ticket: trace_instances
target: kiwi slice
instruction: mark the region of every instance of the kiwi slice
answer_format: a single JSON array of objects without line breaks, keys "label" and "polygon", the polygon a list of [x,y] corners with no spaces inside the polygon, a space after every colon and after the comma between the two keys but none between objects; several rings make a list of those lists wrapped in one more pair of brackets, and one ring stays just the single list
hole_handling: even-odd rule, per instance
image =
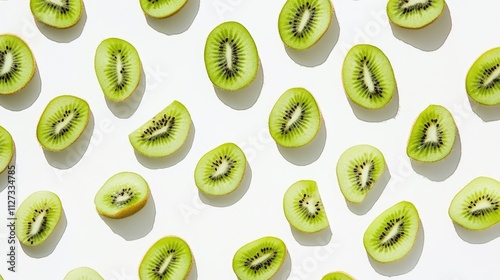
[{"label": "kiwi slice", "polygon": [[138,53],[134,46],[128,42],[118,38],[109,38],[102,41],[97,48],[94,61],[95,72],[101,88],[106,98],[114,102],[121,102],[129,98],[138,86],[140,81],[142,68],[141,61]]},{"label": "kiwi slice", "polygon": [[500,182],[494,179],[486,177],[479,177],[474,179],[470,182],[461,190],[457,194],[453,199],[449,207],[449,215],[452,220],[463,227],[472,230],[484,230],[496,224],[500,221],[500,212],[499,208],[500,198]]},{"label": "kiwi slice", "polygon": [[94,203],[99,214],[107,217],[120,219],[134,214],[144,207],[149,197],[150,193],[148,184],[144,178],[138,174],[133,172],[121,172],[110,177],[99,190],[95,196]]},{"label": "kiwi slice", "polygon": [[59,198],[55,193],[48,191],[39,191],[31,194],[21,203],[16,213],[16,226],[15,231],[17,237],[22,244],[29,246],[36,246],[42,244],[52,233],[58,224],[63,212],[62,204]]},{"label": "kiwi slice", "polygon": [[238,279],[247,280],[267,280],[277,273],[285,260],[287,249],[285,243],[277,237],[267,236],[253,241],[243,246],[237,250],[233,258],[232,264],[233,270]]},{"label": "kiwi slice", "polygon": [[168,156],[178,150],[186,141],[189,135],[191,124],[191,117],[186,107],[180,101],[174,101],[152,118],[130,134],[129,135],[129,140],[134,149],[141,154],[149,157],[156,158]]},{"label": "kiwi slice", "polygon": [[44,149],[52,151],[60,151],[68,147],[78,139],[84,131],[89,121],[91,113],[88,103],[84,100],[78,97],[70,95],[63,95],[55,98],[50,101],[43,112],[39,120],[37,127],[37,139]]},{"label": "kiwi slice", "polygon": [[6,129],[1,126],[0,127],[0,173],[1,173],[6,170],[6,169],[12,160],[14,154],[15,146],[13,139],[11,135]]},{"label": "kiwi slice", "polygon": [[308,233],[312,233],[320,231],[328,227],[329,223],[316,182],[311,180],[300,180],[291,185],[285,193],[283,200],[283,207],[286,218],[291,225],[297,230]]},{"label": "kiwi slice", "polygon": [[292,148],[303,146],[311,142],[316,136],[320,129],[321,121],[321,116],[319,108],[312,94],[304,88],[292,88],[283,93],[277,101],[271,111],[268,124],[271,136],[280,146]]},{"label": "kiwi slice", "polygon": [[351,276],[343,272],[333,272],[328,274],[324,276],[323,276],[322,280],[353,280],[355,279]]},{"label": "kiwi slice", "polygon": [[18,92],[28,84],[34,75],[36,68],[36,63],[31,50],[27,44],[22,39],[15,35],[9,34],[0,34],[0,94],[12,94]]},{"label": "kiwi slice", "polygon": [[104,278],[97,272],[93,269],[88,267],[78,267],[68,272],[63,280],[104,280]]},{"label": "kiwi slice", "polygon": [[500,46],[489,50],[482,54],[473,64],[469,70],[466,79],[466,90],[470,98],[476,102],[483,105],[496,105],[500,104]]},{"label": "kiwi slice", "polygon": [[142,9],[145,14],[151,17],[156,18],[165,18],[171,16],[175,14],[184,7],[188,0],[140,0],[140,4]]},{"label": "kiwi slice", "polygon": [[337,179],[341,191],[346,200],[353,203],[359,203],[363,201],[385,170],[386,164],[383,154],[376,148],[370,145],[356,145],[346,150],[339,158],[336,168]]},{"label": "kiwi slice", "polygon": [[30,0],[30,7],[35,19],[49,26],[61,29],[68,28],[73,26],[77,24],[81,17],[83,10],[83,0]]},{"label": "kiwi slice", "polygon": [[368,254],[375,260],[379,262],[384,263],[396,261],[402,258],[408,254],[414,246],[420,226],[420,220],[418,212],[415,206],[411,202],[403,201],[396,204],[383,212],[378,216],[374,220],[365,231],[363,239],[364,246]]},{"label": "kiwi slice", "polygon": [[162,238],[152,245],[143,258],[139,267],[139,276],[140,280],[175,280],[186,279],[191,269],[193,261],[193,256],[189,245],[181,238],[174,236],[167,236]]},{"label": "kiwi slice", "polygon": [[204,53],[204,59],[207,73],[212,83],[219,88],[230,91],[234,91],[239,90],[249,85],[256,78],[259,67],[259,57],[257,48],[253,38],[247,29],[241,24],[237,22],[232,21],[226,22],[219,25],[210,32],[206,41]]},{"label": "kiwi slice", "polygon": [[342,75],[343,85],[347,95],[353,102],[368,109],[379,109],[387,105],[394,95],[396,87],[396,82],[392,66],[389,60],[382,50],[372,45],[366,44],[358,44],[351,48],[346,56],[343,64]]},{"label": "kiwi slice", "polygon": [[445,4],[445,0],[389,0],[387,6],[387,14],[390,21],[395,24],[401,27],[411,29],[418,29],[427,26],[433,22],[441,15],[444,10]]}]

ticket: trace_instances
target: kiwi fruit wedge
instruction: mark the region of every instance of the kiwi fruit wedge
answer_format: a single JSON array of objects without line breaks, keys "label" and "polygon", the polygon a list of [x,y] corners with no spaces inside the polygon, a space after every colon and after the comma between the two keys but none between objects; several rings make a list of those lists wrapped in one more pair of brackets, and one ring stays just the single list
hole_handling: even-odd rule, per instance
[{"label": "kiwi fruit wedge", "polygon": [[114,175],[108,179],[95,195],[94,203],[99,214],[106,217],[118,219],[130,216],[142,209],[146,204],[150,194],[149,186],[145,179],[137,173],[131,172],[121,172]]},{"label": "kiwi fruit wedge", "polygon": [[483,105],[487,105],[491,106],[500,104],[500,46],[489,50],[482,54],[473,64],[469,70],[466,77],[466,91],[469,97],[476,102]]},{"label": "kiwi fruit wedge", "polygon": [[415,244],[420,226],[420,220],[418,212],[416,208],[411,202],[405,201],[401,201],[383,212],[375,218],[365,231],[363,239],[364,246],[368,254],[375,260],[382,263],[394,262],[401,259],[409,253]]},{"label": "kiwi fruit wedge", "polygon": [[322,280],[353,280],[355,279],[351,276],[343,272],[333,272],[328,274],[324,276],[323,276]]},{"label": "kiwi fruit wedge", "polygon": [[102,41],[97,48],[94,61],[94,66],[96,75],[101,88],[106,98],[114,102],[120,102],[129,98],[138,86],[141,78],[142,66],[139,55],[135,47],[125,40],[117,38],[109,38]]},{"label": "kiwi fruit wedge", "polygon": [[500,182],[494,179],[487,177],[477,177],[470,182],[461,190],[455,196],[450,204],[448,212],[451,219],[457,224],[469,230],[484,230],[496,224],[500,221],[500,212],[499,208],[500,198]]},{"label": "kiwi fruit wedge", "polygon": [[62,204],[59,197],[55,193],[48,191],[37,191],[28,196],[20,205],[15,215],[16,221],[16,225],[15,232],[18,239],[21,243],[27,246],[36,246],[42,244],[52,233],[58,224],[63,212]]},{"label": "kiwi fruit wedge", "polygon": [[15,145],[13,139],[11,135],[4,127],[0,126],[0,173],[1,173],[6,170],[12,160],[14,153],[15,149]]},{"label": "kiwi fruit wedge", "polygon": [[214,28],[209,34],[206,41],[204,52],[204,58],[207,74],[212,83],[218,88],[229,91],[237,91],[251,84],[257,75],[259,67],[259,57],[257,48],[253,38],[247,29],[240,22],[229,21],[221,24]]},{"label": "kiwi fruit wedge", "polygon": [[283,200],[283,207],[285,216],[292,227],[302,232],[311,233],[317,232],[329,227],[329,223],[325,209],[321,199],[317,184],[314,180],[300,180],[291,185],[285,193]]},{"label": "kiwi fruit wedge", "polygon": [[166,18],[175,14],[183,8],[189,0],[140,0],[140,5],[144,13],[149,16],[155,18]]},{"label": "kiwi fruit wedge", "polygon": [[129,140],[134,149],[139,153],[148,157],[155,158],[165,157],[177,151],[186,141],[190,132],[191,122],[191,117],[186,107],[180,101],[174,101],[166,107],[160,112],[137,129],[129,134]]},{"label": "kiwi fruit wedge", "polygon": [[28,45],[23,40],[17,36],[12,34],[0,34],[0,94],[6,95],[16,93],[25,87],[33,78],[36,68],[36,62],[32,52]]},{"label": "kiwi fruit wedge", "polygon": [[104,278],[97,272],[93,269],[88,267],[79,267],[72,270],[67,273],[63,280],[104,280]]},{"label": "kiwi fruit wedge", "polygon": [[278,272],[285,260],[287,249],[285,243],[279,238],[271,236],[266,236],[253,241],[243,246],[237,250],[233,258],[232,263],[233,270],[238,279],[247,280],[266,280],[270,279]]},{"label": "kiwi fruit wedge", "polygon": [[365,44],[358,44],[351,48],[347,54],[343,63],[342,74],[343,85],[347,95],[352,101],[358,105],[368,109],[379,109],[387,105],[393,97],[396,89],[396,82],[392,66],[389,60],[382,50],[373,45]]},{"label": "kiwi fruit wedge", "polygon": [[387,6],[387,14],[390,21],[394,24],[401,27],[409,29],[417,29],[425,27],[433,22],[441,15],[444,10],[445,4],[445,0],[389,0]]},{"label": "kiwi fruit wedge", "polygon": [[187,278],[192,267],[192,264],[194,259],[189,245],[181,238],[174,236],[167,236],[162,238],[152,245],[143,258],[139,267],[139,276],[140,280],[179,280]]},{"label": "kiwi fruit wedge", "polygon": [[291,88],[281,95],[273,107],[270,114],[268,124],[270,133],[273,139],[281,146],[289,148],[294,148],[303,146],[311,142],[319,132],[321,124],[321,115],[320,110],[313,95],[307,90],[303,88]]},{"label": "kiwi fruit wedge", "polygon": [[381,151],[370,145],[363,144],[348,148],[339,158],[336,168],[336,173],[339,186],[342,193],[346,200],[352,203],[361,203],[366,197],[370,191],[384,172],[386,165],[385,159]]},{"label": "kiwi fruit wedge", "polygon": [[59,29],[63,29],[71,27],[77,24],[81,17],[83,10],[83,0],[60,0],[56,1],[52,0],[30,0],[30,6],[32,14],[34,15],[35,19],[49,26],[54,27]]},{"label": "kiwi fruit wedge", "polygon": [[281,39],[286,46],[292,49],[299,50],[304,50],[309,48],[316,44],[321,39],[328,29],[332,20],[334,11],[333,6],[330,0],[287,0],[281,10],[278,21],[278,29]]}]

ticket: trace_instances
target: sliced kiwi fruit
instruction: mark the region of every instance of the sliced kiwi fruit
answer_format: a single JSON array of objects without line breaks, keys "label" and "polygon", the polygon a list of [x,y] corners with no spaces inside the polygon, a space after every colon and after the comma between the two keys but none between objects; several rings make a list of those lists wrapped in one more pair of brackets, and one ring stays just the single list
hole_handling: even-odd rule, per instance
[{"label": "sliced kiwi fruit", "polygon": [[322,280],[353,280],[355,279],[351,276],[343,272],[333,272],[328,274],[324,276],[323,276]]},{"label": "sliced kiwi fruit", "polygon": [[21,203],[16,213],[16,226],[15,230],[18,240],[23,244],[27,246],[36,246],[42,244],[52,233],[58,224],[63,212],[62,204],[59,198],[55,193],[48,191],[39,191],[31,194]]},{"label": "sliced kiwi fruit", "polygon": [[142,9],[145,14],[151,17],[156,18],[166,18],[175,14],[183,8],[186,4],[188,0],[140,0],[140,4]]},{"label": "sliced kiwi fruit", "polygon": [[117,38],[109,38],[102,41],[97,48],[94,61],[94,66],[96,75],[101,88],[106,98],[114,102],[120,102],[129,98],[138,86],[141,78],[142,64],[138,53],[135,47],[125,40]]},{"label": "sliced kiwi fruit", "polygon": [[370,191],[384,172],[386,165],[385,159],[381,151],[370,145],[362,144],[364,145],[358,145],[348,148],[339,158],[336,168],[336,173],[339,186],[342,193],[346,200],[352,203],[361,203],[366,197]]},{"label": "sliced kiwi fruit", "polygon": [[466,79],[466,90],[470,98],[479,104],[492,106],[500,104],[500,46],[489,50],[482,54],[473,64],[469,70]]},{"label": "sliced kiwi fruit", "polygon": [[303,88],[291,88],[281,95],[275,104],[270,114],[268,124],[270,133],[273,139],[281,146],[290,148],[301,147],[311,142],[319,132],[321,123],[321,113],[314,97],[309,91]]},{"label": "sliced kiwi fruit", "polygon": [[72,270],[67,273],[63,280],[104,280],[104,279],[98,272],[91,268],[87,267],[79,267]]},{"label": "sliced kiwi fruit", "polygon": [[186,107],[180,101],[174,101],[156,115],[130,134],[129,135],[129,140],[134,149],[139,153],[148,157],[156,158],[168,156],[178,150],[186,141],[190,132],[191,122],[191,117]]},{"label": "sliced kiwi fruit", "polygon": [[118,219],[130,216],[142,209],[146,204],[150,194],[149,186],[145,179],[139,174],[132,172],[121,172],[110,177],[98,191],[94,199],[94,203],[99,214],[106,217]]},{"label": "sliced kiwi fruit", "polygon": [[15,145],[13,139],[11,135],[4,127],[0,126],[0,173],[1,173],[6,170],[12,160],[14,153],[15,149]]},{"label": "sliced kiwi fruit", "polygon": [[233,258],[232,264],[233,270],[238,279],[247,280],[267,280],[277,273],[284,262],[287,250],[285,243],[279,238],[271,236],[266,236],[253,241],[243,246],[237,250]]},{"label": "sliced kiwi fruit", "polygon": [[257,48],[253,38],[247,29],[241,24],[237,22],[232,21],[222,23],[213,29],[208,36],[206,41],[204,53],[204,59],[207,73],[209,78],[214,85],[219,88],[230,91],[234,91],[239,90],[251,84],[257,75],[259,67],[259,57]]},{"label": "sliced kiwi fruit", "polygon": [[278,29],[281,39],[286,46],[292,49],[299,50],[304,50],[309,48],[316,44],[321,39],[328,29],[332,19],[334,11],[333,6],[330,0],[287,0],[282,9],[279,15],[278,24]]},{"label": "sliced kiwi fruit", "polygon": [[500,222],[500,212],[499,208],[500,198],[500,182],[494,179],[487,177],[478,177],[469,182],[463,189],[459,191],[453,199],[449,207],[449,216],[455,223],[469,230],[484,230]]},{"label": "sliced kiwi fruit", "polygon": [[77,24],[81,17],[83,10],[83,0],[30,0],[30,5],[31,11],[35,18],[37,20],[49,26],[61,29],[68,28],[73,26]]},{"label": "sliced kiwi fruit", "polygon": [[10,34],[0,34],[0,94],[12,94],[17,92],[24,88],[33,78],[36,68],[36,62],[32,52],[28,45],[20,38],[18,36]]},{"label": "sliced kiwi fruit", "polygon": [[368,109],[379,109],[387,105],[393,97],[396,89],[396,82],[392,66],[388,58],[380,49],[375,46],[367,44],[358,44],[351,48],[346,56],[343,64],[342,73],[343,86],[347,95],[352,101],[358,105]]},{"label": "sliced kiwi fruit", "polygon": [[179,280],[187,278],[192,267],[193,259],[194,259],[189,245],[181,238],[174,236],[167,236],[162,238],[152,245],[143,258],[139,267],[139,276],[140,280]]},{"label": "sliced kiwi fruit", "polygon": [[444,10],[445,4],[445,0],[389,0],[387,6],[387,14],[390,21],[396,25],[404,28],[413,29],[417,29],[425,27],[433,22],[441,15]]},{"label": "sliced kiwi fruit", "polygon": [[300,180],[291,185],[285,193],[283,200],[283,207],[285,216],[292,227],[302,232],[311,233],[317,232],[329,227],[329,223],[325,209],[321,199],[317,184],[314,180]]}]

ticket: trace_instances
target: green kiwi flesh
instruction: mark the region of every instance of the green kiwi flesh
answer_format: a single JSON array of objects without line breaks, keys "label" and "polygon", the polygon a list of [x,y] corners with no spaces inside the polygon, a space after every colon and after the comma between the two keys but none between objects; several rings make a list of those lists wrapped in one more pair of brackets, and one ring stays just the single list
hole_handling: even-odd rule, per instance
[{"label": "green kiwi flesh", "polygon": [[323,276],[324,277],[320,280],[353,280],[355,279],[351,276],[343,272],[333,272]]},{"label": "green kiwi flesh", "polygon": [[31,194],[21,203],[16,213],[16,226],[15,230],[18,240],[23,244],[27,246],[36,246],[42,244],[50,236],[57,226],[62,215],[63,210],[61,202],[59,198],[55,193],[48,191],[39,191]]},{"label": "green kiwi flesh", "polygon": [[282,9],[279,15],[278,24],[278,28],[281,39],[286,46],[292,49],[299,50],[304,50],[309,48],[316,44],[321,39],[328,29],[333,17],[333,6],[330,0],[287,0]]},{"label": "green kiwi flesh", "polygon": [[192,267],[193,259],[192,251],[187,243],[181,238],[174,236],[167,236],[162,238],[152,245],[143,258],[139,267],[139,276],[140,280],[177,280],[186,279]]},{"label": "green kiwi flesh", "polygon": [[300,180],[291,185],[285,193],[283,200],[283,207],[285,216],[292,227],[302,232],[311,233],[317,232],[329,227],[329,223],[324,206],[322,202],[318,187],[316,182],[311,180]]},{"label": "green kiwi flesh", "polygon": [[129,140],[134,149],[139,153],[148,157],[157,158],[167,156],[177,151],[186,141],[190,133],[191,121],[191,117],[186,107],[180,101],[174,101],[166,107],[160,112],[137,129],[129,134]]},{"label": "green kiwi flesh", "polygon": [[95,72],[101,88],[106,98],[114,102],[120,102],[129,98],[138,86],[141,78],[142,64],[138,53],[135,47],[127,41],[117,38],[109,38],[102,41],[97,48],[94,61]]},{"label": "green kiwi flesh", "polygon": [[83,10],[83,0],[30,0],[30,5],[31,11],[35,18],[39,21],[49,26],[61,29],[68,28],[73,26],[80,20]]},{"label": "green kiwi flesh", "polygon": [[414,205],[410,202],[406,201],[402,201],[389,208],[376,217],[366,230],[363,239],[364,246],[368,254],[375,260],[382,263],[394,262],[401,259],[409,253],[415,244],[420,226],[420,220],[418,212]]},{"label": "green kiwi flesh", "polygon": [[121,172],[114,175],[108,179],[95,195],[94,203],[99,214],[106,217],[118,219],[130,216],[134,214],[143,208],[147,202],[150,193],[149,186],[145,179],[137,173],[131,172]]},{"label": "green kiwi flesh", "polygon": [[4,127],[0,126],[0,173],[1,173],[6,170],[12,160],[14,153],[15,149],[15,145],[13,139],[11,135]]},{"label": "green kiwi flesh", "polygon": [[79,267],[72,270],[67,273],[63,280],[104,280],[104,278],[97,272],[93,269],[88,267]]},{"label": "green kiwi flesh", "polygon": [[51,151],[60,151],[65,149],[75,142],[79,138],[86,128],[90,118],[91,112],[88,103],[84,100],[78,97],[70,95],[63,95],[55,98],[50,101],[43,112],[39,120],[37,127],[37,139],[44,149]]},{"label": "green kiwi flesh", "polygon": [[279,238],[271,236],[266,236],[253,241],[243,246],[236,251],[232,261],[232,268],[238,279],[251,280],[266,280],[270,279],[278,272],[285,260],[287,249],[285,243]]},{"label": "green kiwi flesh", "polygon": [[470,98],[476,102],[483,105],[496,105],[500,104],[500,46],[489,50],[482,54],[473,64],[469,70],[466,77],[466,90]]},{"label": "green kiwi flesh", "polygon": [[372,45],[364,44],[358,44],[350,49],[344,60],[342,71],[343,86],[348,97],[355,103],[360,106],[370,109],[379,109],[387,105],[393,97],[396,89],[396,82],[392,66],[389,60],[382,50]]},{"label": "green kiwi flesh", "polygon": [[188,0],[140,0],[140,4],[142,9],[145,14],[151,17],[156,18],[165,18],[171,16],[175,14],[184,7]]},{"label": "green kiwi flesh", "polygon": [[257,75],[259,67],[259,57],[256,45],[253,38],[247,29],[241,24],[237,22],[232,21],[222,23],[213,29],[208,36],[206,41],[204,53],[204,59],[207,73],[212,83],[217,87],[225,90],[232,91],[239,90],[249,85],[254,80]]},{"label": "green kiwi flesh", "polygon": [[413,29],[417,29],[425,27],[433,22],[441,15],[444,10],[445,4],[445,0],[389,0],[387,6],[387,14],[390,21],[396,25],[404,28]]},{"label": "green kiwi flesh", "polygon": [[28,84],[33,78],[36,68],[36,63],[32,52],[27,44],[22,39],[15,35],[7,34],[0,34],[0,94],[12,94],[18,92]]},{"label": "green kiwi flesh", "polygon": [[467,229],[474,230],[484,230],[500,222],[500,212],[499,208],[500,198],[500,182],[494,179],[486,177],[479,177],[474,179],[456,194],[451,203],[448,210],[450,218],[457,224]]}]

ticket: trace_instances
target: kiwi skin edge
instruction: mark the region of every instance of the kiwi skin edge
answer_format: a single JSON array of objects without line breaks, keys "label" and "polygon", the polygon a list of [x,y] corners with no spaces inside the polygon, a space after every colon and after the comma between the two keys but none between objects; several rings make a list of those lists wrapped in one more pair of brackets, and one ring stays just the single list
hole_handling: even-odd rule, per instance
[{"label": "kiwi skin edge", "polygon": [[33,69],[29,76],[30,77],[27,83],[15,91],[6,93],[1,93],[0,95],[11,95],[17,93],[26,87],[30,83],[33,78],[34,75],[37,70],[37,63],[35,58],[33,52],[29,46],[26,42],[26,41],[19,37],[18,35],[10,33],[5,33],[7,34],[1,34],[4,35],[14,36],[16,37],[24,43],[30,52],[33,58]]}]

